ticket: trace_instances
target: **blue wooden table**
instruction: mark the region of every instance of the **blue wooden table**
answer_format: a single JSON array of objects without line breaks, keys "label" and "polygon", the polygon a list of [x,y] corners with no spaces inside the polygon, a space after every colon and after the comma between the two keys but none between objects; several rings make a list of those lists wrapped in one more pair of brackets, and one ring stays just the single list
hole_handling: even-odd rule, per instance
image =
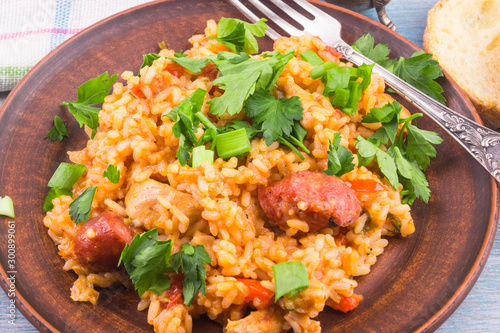
[{"label": "blue wooden table", "polygon": [[[496,237],[492,251],[484,270],[470,293],[465,300],[450,318],[438,329],[438,333],[459,332],[500,332],[500,231]],[[399,33],[420,47],[422,47],[423,34],[426,23],[427,12],[433,7],[437,0],[393,0],[387,7],[388,14],[395,24]],[[7,315],[8,299],[4,292],[0,290],[0,332],[38,332],[17,310],[16,326],[9,325]],[[375,10],[369,10],[362,13],[377,21],[377,16]],[[0,93],[0,105],[5,99],[8,93]]]}]

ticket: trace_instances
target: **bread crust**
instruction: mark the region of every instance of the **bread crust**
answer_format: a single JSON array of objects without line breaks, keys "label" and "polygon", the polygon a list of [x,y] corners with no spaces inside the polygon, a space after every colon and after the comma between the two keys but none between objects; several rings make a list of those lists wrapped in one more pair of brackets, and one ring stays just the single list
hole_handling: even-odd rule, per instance
[{"label": "bread crust", "polygon": [[427,24],[424,35],[424,50],[433,54],[440,64],[456,81],[473,103],[486,126],[495,129],[500,128],[500,21],[500,0],[440,0],[428,13]]}]

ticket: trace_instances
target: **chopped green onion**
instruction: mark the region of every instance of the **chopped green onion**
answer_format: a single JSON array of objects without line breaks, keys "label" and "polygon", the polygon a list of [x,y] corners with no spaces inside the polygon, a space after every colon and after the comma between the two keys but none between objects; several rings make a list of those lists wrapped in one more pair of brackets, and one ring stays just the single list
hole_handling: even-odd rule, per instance
[{"label": "chopped green onion", "polygon": [[196,167],[200,166],[203,162],[208,161],[212,164],[214,160],[214,152],[211,150],[207,150],[206,151],[205,146],[200,146],[193,148],[192,163],[192,167]]},{"label": "chopped green onion", "polygon": [[216,135],[216,142],[217,152],[220,157],[224,159],[235,156],[245,153],[249,152],[251,149],[250,143],[245,129],[242,128],[238,130]]},{"label": "chopped green onion", "polygon": [[361,87],[361,83],[360,83],[356,81],[353,81],[349,82],[349,99],[345,107],[341,108],[341,111],[349,115],[352,115],[356,113],[358,105],[361,95],[362,92]]},{"label": "chopped green onion", "polygon": [[338,67],[338,64],[335,63],[331,61],[328,61],[323,64],[312,69],[310,73],[311,78],[313,79],[317,79],[321,77],[325,74],[325,72],[331,69],[331,68]]},{"label": "chopped green onion", "polygon": [[334,96],[331,100],[331,104],[336,106],[345,107],[349,100],[349,96],[350,94],[349,90],[343,88],[337,87],[335,90]]},{"label": "chopped green onion", "polygon": [[317,53],[311,50],[310,50],[300,53],[301,59],[309,63],[314,66],[322,65],[324,62],[318,55]]},{"label": "chopped green onion", "polygon": [[52,176],[48,183],[48,187],[56,187],[60,189],[70,190],[72,187],[80,177],[86,169],[85,165],[79,164],[70,164],[62,162]]},{"label": "chopped green onion", "polygon": [[287,295],[290,297],[308,288],[309,286],[309,281],[307,269],[301,261],[291,261],[287,262],[283,262],[272,266],[275,282],[275,302],[277,302],[282,296]]},{"label": "chopped green onion", "polygon": [[323,94],[325,96],[329,97],[335,92],[336,88],[342,88],[346,89],[349,86],[352,68],[348,67],[336,67],[327,71],[322,79],[325,84],[325,88]]},{"label": "chopped green onion", "polygon": [[52,205],[52,200],[60,196],[65,195],[72,197],[72,192],[69,190],[64,189],[60,189],[56,187],[54,187],[48,192],[44,201],[44,203],[43,208],[45,212],[47,212],[51,211],[54,207],[53,203]]},{"label": "chopped green onion", "polygon": [[217,131],[217,127],[200,111],[198,112],[196,112],[195,115],[201,122],[206,128],[212,129],[215,131]]},{"label": "chopped green onion", "polygon": [[71,219],[77,224],[88,221],[92,204],[93,199],[97,188],[96,186],[86,188],[84,192],[69,205],[69,210]]},{"label": "chopped green onion", "polygon": [[6,196],[2,198],[0,196],[0,215],[8,216],[9,217],[14,218],[15,216],[14,212],[14,208],[12,199],[8,196]]}]

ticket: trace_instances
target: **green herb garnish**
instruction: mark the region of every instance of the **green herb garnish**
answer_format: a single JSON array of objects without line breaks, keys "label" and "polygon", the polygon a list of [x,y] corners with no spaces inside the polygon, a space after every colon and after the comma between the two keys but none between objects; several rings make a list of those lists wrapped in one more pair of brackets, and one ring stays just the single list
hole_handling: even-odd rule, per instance
[{"label": "green herb garnish", "polygon": [[307,269],[301,261],[290,261],[284,262],[272,266],[275,282],[275,303],[283,296],[287,294],[288,298],[293,296],[309,287],[309,281]]},{"label": "green herb garnish", "polygon": [[222,116],[226,111],[231,115],[238,113],[242,110],[244,101],[258,88],[262,88],[269,92],[273,88],[284,67],[293,56],[293,50],[282,55],[279,51],[275,52],[272,57],[260,60],[251,58],[247,58],[228,52],[219,52],[218,55],[213,57],[213,61],[219,71],[219,77],[213,83],[225,91],[223,95],[212,99],[206,102],[210,104],[210,113],[215,115]]},{"label": "green herb garnish", "polygon": [[175,254],[171,254],[172,244],[172,240],[162,241],[158,241],[158,232],[156,228],[150,231],[136,235],[130,244],[126,245],[122,252],[118,266],[123,262],[128,273],[140,297],[148,290],[158,295],[170,287],[170,278],[167,273],[183,271],[184,276],[183,287],[184,305],[190,306],[195,294],[199,291],[204,295],[206,291],[206,282],[205,284],[206,271],[203,263],[211,263],[211,260],[203,246],[198,246],[194,247],[189,244],[184,244],[181,250]]},{"label": "green herb garnish", "polygon": [[106,177],[111,183],[116,184],[119,182],[120,176],[120,172],[117,167],[111,164],[109,166],[108,164],[107,170],[103,172],[103,177]]},{"label": "green herb garnish", "polygon": [[340,145],[341,137],[341,133],[335,132],[332,141],[329,141],[328,162],[328,166],[327,170],[323,171],[326,175],[334,175],[338,177],[353,170],[354,170],[353,157],[352,153],[345,147]]},{"label": "green herb garnish", "polygon": [[220,43],[223,44],[234,52],[239,54],[241,52],[248,53],[246,54],[258,53],[258,43],[254,36],[261,37],[265,36],[265,31],[267,30],[266,19],[261,19],[253,24],[233,18],[221,18],[218,23],[216,32],[219,37],[208,37],[216,40]]},{"label": "green herb garnish", "polygon": [[427,95],[444,104],[446,101],[442,95],[443,89],[435,80],[443,75],[442,71],[437,61],[432,59],[433,55],[422,51],[418,51],[408,58],[401,57],[398,59],[390,59],[388,55],[390,51],[386,44],[378,44],[374,46],[374,38],[369,34],[365,34],[354,43],[353,47],[359,52],[372,60],[407,82]]},{"label": "green herb garnish", "polygon": [[109,78],[108,72],[106,72],[97,77],[89,80],[78,87],[78,97],[77,101],[71,102],[66,101],[61,104],[67,106],[69,111],[73,115],[82,128],[86,124],[92,131],[91,138],[92,140],[95,136],[99,121],[99,115],[100,109],[92,106],[104,102],[104,98],[108,95],[111,87],[118,77],[117,73]]},{"label": "green herb garnish", "polygon": [[[401,193],[404,197],[402,202],[412,204],[416,198],[420,198],[423,202],[428,202],[430,195],[429,185],[423,172],[430,163],[430,158],[436,156],[436,149],[430,144],[440,144],[442,140],[437,133],[420,129],[409,122],[415,118],[423,115],[419,113],[415,114],[408,118],[400,119],[400,115],[402,108],[398,102],[388,103],[380,108],[375,108],[362,118],[362,123],[375,123],[380,122],[382,126],[375,134],[366,139],[358,136],[355,144],[358,149],[359,166],[369,165],[376,156],[378,165],[382,173],[389,181],[395,190],[400,182],[404,189]],[[389,145],[387,152],[379,148],[380,144]],[[398,134],[399,124],[404,124]],[[402,134],[407,130],[406,137]]]},{"label": "green herb garnish", "polygon": [[55,116],[54,121],[54,125],[50,131],[49,131],[45,137],[45,138],[49,138],[50,141],[62,141],[64,137],[68,137],[69,135],[67,131],[66,125],[60,116]]},{"label": "green herb garnish", "polygon": [[88,221],[90,214],[92,203],[97,187],[95,185],[90,187],[86,188],[84,192],[69,205],[69,211],[71,219],[77,224]]}]

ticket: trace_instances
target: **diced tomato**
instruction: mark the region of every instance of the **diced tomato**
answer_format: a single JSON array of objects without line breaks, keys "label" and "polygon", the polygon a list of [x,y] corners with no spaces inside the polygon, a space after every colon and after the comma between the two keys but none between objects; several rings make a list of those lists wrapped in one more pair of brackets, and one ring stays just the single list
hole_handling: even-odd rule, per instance
[{"label": "diced tomato", "polygon": [[179,77],[184,74],[184,68],[178,64],[177,63],[174,63],[167,65],[166,70],[171,74],[177,77]]},{"label": "diced tomato", "polygon": [[172,309],[175,305],[179,304],[182,297],[183,291],[183,287],[182,283],[184,278],[184,274],[171,274],[170,276],[171,280],[171,284],[169,290],[168,288],[167,294],[169,298],[169,302],[167,306],[167,310],[168,310]]},{"label": "diced tomato", "polygon": [[386,190],[386,187],[378,182],[374,180],[370,179],[356,179],[358,180],[349,181],[351,184],[351,189],[358,193],[361,192],[375,192],[382,191]]},{"label": "diced tomato", "polygon": [[[274,293],[261,285],[260,281],[251,279],[243,278],[236,278],[236,280],[245,284],[248,288],[250,292],[248,296],[245,298],[245,302],[250,303],[256,299],[260,300],[260,304],[259,308],[266,308],[271,302],[271,300],[274,295]],[[254,304],[255,306],[255,301]]]},{"label": "diced tomato", "polygon": [[336,51],[330,46],[326,46],[325,51],[329,53],[333,56],[337,58],[340,58],[341,57],[341,53],[340,53]]},{"label": "diced tomato", "polygon": [[341,246],[346,245],[347,241],[347,239],[344,234],[342,234],[340,233],[334,237],[335,242],[337,246]]},{"label": "diced tomato", "polygon": [[358,306],[360,302],[363,298],[361,295],[354,294],[351,296],[342,296],[340,302],[338,303],[332,301],[328,303],[329,306],[336,310],[337,310],[341,311],[345,313],[354,309]]}]

